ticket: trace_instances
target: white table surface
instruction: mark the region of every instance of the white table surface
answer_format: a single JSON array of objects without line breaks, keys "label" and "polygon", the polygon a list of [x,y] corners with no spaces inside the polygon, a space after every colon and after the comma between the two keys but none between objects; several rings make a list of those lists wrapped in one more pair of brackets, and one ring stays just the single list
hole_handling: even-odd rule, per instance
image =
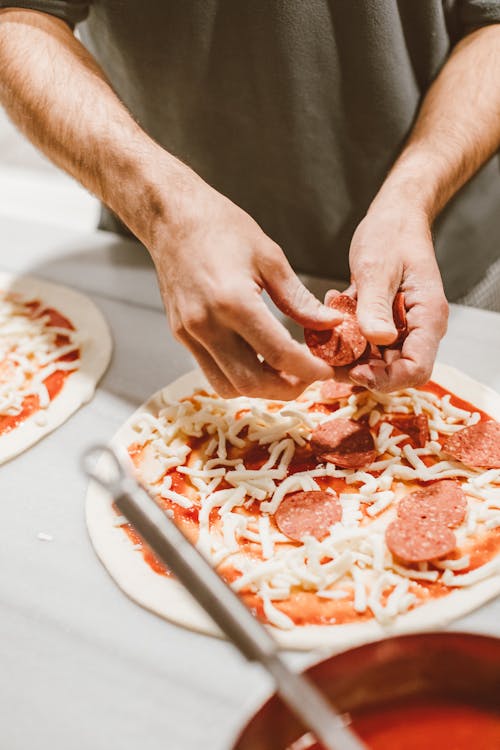
[{"label": "white table surface", "polygon": [[[189,354],[171,337],[162,309],[153,269],[146,253],[134,244],[105,233],[87,233],[2,218],[0,222],[1,269],[32,274],[75,287],[91,296],[111,325],[115,348],[112,362],[93,400],[47,438],[0,469],[0,746],[9,750],[48,749],[91,750],[228,750],[235,731],[268,692],[270,685],[257,667],[246,664],[229,644],[175,627],[133,604],[115,585],[94,555],[84,524],[85,480],[78,468],[79,455],[90,442],[108,440],[133,409],[154,391],[193,367]],[[455,366],[500,391],[500,314],[453,306],[449,330],[440,350],[440,360]],[[499,599],[454,624],[453,628],[500,634],[500,603]],[[311,655],[293,655],[292,662],[299,666],[312,661]],[[39,531],[53,535],[52,543],[37,540]]]}]

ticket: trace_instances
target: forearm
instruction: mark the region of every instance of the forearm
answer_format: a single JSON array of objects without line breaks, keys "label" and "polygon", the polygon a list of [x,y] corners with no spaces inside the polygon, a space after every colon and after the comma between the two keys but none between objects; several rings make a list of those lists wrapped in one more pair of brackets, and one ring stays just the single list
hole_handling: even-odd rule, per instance
[{"label": "forearm", "polygon": [[450,199],[500,147],[500,24],[482,28],[469,35],[457,45],[425,97],[416,121],[405,146],[374,201],[373,206],[388,205],[395,203],[410,205],[423,212],[432,222]]},{"label": "forearm", "polygon": [[215,190],[146,135],[121,104],[101,70],[64,23],[46,15],[30,11],[0,11],[0,99],[16,124],[48,155],[112,208],[147,246],[153,258],[167,315],[174,335],[190,350],[216,391],[227,397],[250,395],[276,399],[294,399],[311,381],[331,377],[332,369],[296,342],[276,319],[259,295],[265,289],[278,307],[300,325],[321,329],[331,327],[341,321],[339,313],[322,305],[302,285],[279,248],[244,211]]},{"label": "forearm", "polygon": [[174,232],[180,216],[179,203],[190,189],[200,181],[192,171],[160,147],[142,131],[115,94],[101,69],[65,23],[48,15],[31,11],[9,10],[0,11],[0,100],[14,122],[48,157],[68,172],[105,203],[149,246],[153,246],[156,226],[170,227]]}]

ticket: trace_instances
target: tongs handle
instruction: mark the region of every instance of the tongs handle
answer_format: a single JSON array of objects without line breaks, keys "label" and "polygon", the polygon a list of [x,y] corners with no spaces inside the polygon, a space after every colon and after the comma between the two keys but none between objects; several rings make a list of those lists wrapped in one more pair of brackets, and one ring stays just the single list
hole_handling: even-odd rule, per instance
[{"label": "tongs handle", "polygon": [[[117,509],[131,524],[154,552],[172,571],[176,577],[206,611],[223,632],[232,640],[249,660],[262,660],[275,652],[276,646],[271,636],[252,615],[237,595],[225,583],[202,555],[177,526],[158,506],[145,489],[124,470],[123,463],[113,451],[106,446],[87,453],[84,460],[87,474],[111,494]],[[113,477],[108,481],[88,467],[97,450],[105,453],[113,466]]]},{"label": "tongs handle", "polygon": [[[177,526],[158,506],[152,497],[132,474],[128,456],[119,454],[107,446],[95,446],[84,455],[83,462],[85,473],[112,496],[116,508],[131,524],[147,544],[205,610],[216,624],[249,660],[259,661],[274,678],[279,693],[285,703],[320,740],[326,750],[363,750],[364,746],[346,726],[344,717],[336,713],[319,690],[304,676],[292,672],[278,654],[278,646],[268,631],[251,613],[235,592],[230,588]],[[97,452],[105,455],[111,471],[110,477],[93,469]]]}]

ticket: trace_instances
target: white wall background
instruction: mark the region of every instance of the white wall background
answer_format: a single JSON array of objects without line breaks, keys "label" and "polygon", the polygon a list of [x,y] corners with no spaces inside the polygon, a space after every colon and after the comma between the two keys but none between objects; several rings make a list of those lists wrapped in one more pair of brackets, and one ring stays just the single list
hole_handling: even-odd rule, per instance
[{"label": "white wall background", "polygon": [[43,157],[13,125],[8,119],[5,111],[0,108],[0,214],[23,219],[40,221],[84,230],[96,228],[99,210],[98,201],[73,180]]}]

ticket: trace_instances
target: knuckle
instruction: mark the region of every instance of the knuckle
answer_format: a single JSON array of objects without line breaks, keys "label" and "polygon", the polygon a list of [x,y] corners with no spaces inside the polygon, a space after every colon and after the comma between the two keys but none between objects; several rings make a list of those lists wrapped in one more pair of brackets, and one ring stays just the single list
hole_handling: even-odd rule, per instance
[{"label": "knuckle", "polygon": [[443,294],[437,301],[436,310],[437,315],[441,328],[443,335],[446,331],[448,326],[449,310],[449,305],[446,298]]},{"label": "knuckle", "polygon": [[232,398],[238,395],[236,389],[230,385],[227,381],[223,381],[219,379],[213,379],[211,384],[218,395],[223,398]]},{"label": "knuckle", "polygon": [[270,239],[266,237],[266,241],[261,244],[259,249],[260,255],[262,259],[267,260],[273,263],[279,263],[284,261],[285,257],[281,247],[277,243]]},{"label": "knuckle", "polygon": [[423,385],[428,382],[431,376],[432,368],[429,364],[417,363],[413,369],[412,376],[412,380],[415,385]]},{"label": "knuckle", "polygon": [[276,370],[285,370],[289,364],[289,358],[288,353],[284,350],[274,350],[268,354],[266,361]]},{"label": "knuckle", "polygon": [[256,378],[250,373],[239,373],[234,379],[235,386],[240,394],[250,397],[256,397],[260,395],[262,390],[259,385]]},{"label": "knuckle", "polygon": [[[358,280],[373,280],[373,277],[377,275],[384,265],[380,261],[376,256],[366,255],[361,252],[360,256],[356,258],[354,271],[355,275]],[[363,249],[358,247],[358,253]]]},{"label": "knuckle", "polygon": [[392,313],[387,299],[383,297],[381,293],[377,292],[374,297],[370,299],[367,311],[373,316],[380,318],[387,318],[392,321]]},{"label": "knuckle", "polygon": [[292,309],[297,310],[306,310],[319,309],[323,306],[300,281],[297,277],[296,277],[289,294],[291,306]]},{"label": "knuckle", "polygon": [[181,343],[185,343],[187,337],[185,328],[182,322],[178,319],[171,322],[171,330],[173,335],[175,339]]},{"label": "knuckle", "polygon": [[217,292],[212,301],[212,306],[215,313],[224,316],[234,315],[240,306],[242,302],[241,298],[233,288],[220,288]]},{"label": "knuckle", "polygon": [[259,266],[264,275],[271,273],[275,274],[286,275],[288,270],[288,263],[281,247],[276,243],[268,238],[259,246],[258,253],[258,260]]},{"label": "knuckle", "polygon": [[197,308],[193,308],[184,313],[182,322],[185,330],[195,335],[203,332],[206,330],[209,323],[209,314],[207,309],[202,307]]}]

